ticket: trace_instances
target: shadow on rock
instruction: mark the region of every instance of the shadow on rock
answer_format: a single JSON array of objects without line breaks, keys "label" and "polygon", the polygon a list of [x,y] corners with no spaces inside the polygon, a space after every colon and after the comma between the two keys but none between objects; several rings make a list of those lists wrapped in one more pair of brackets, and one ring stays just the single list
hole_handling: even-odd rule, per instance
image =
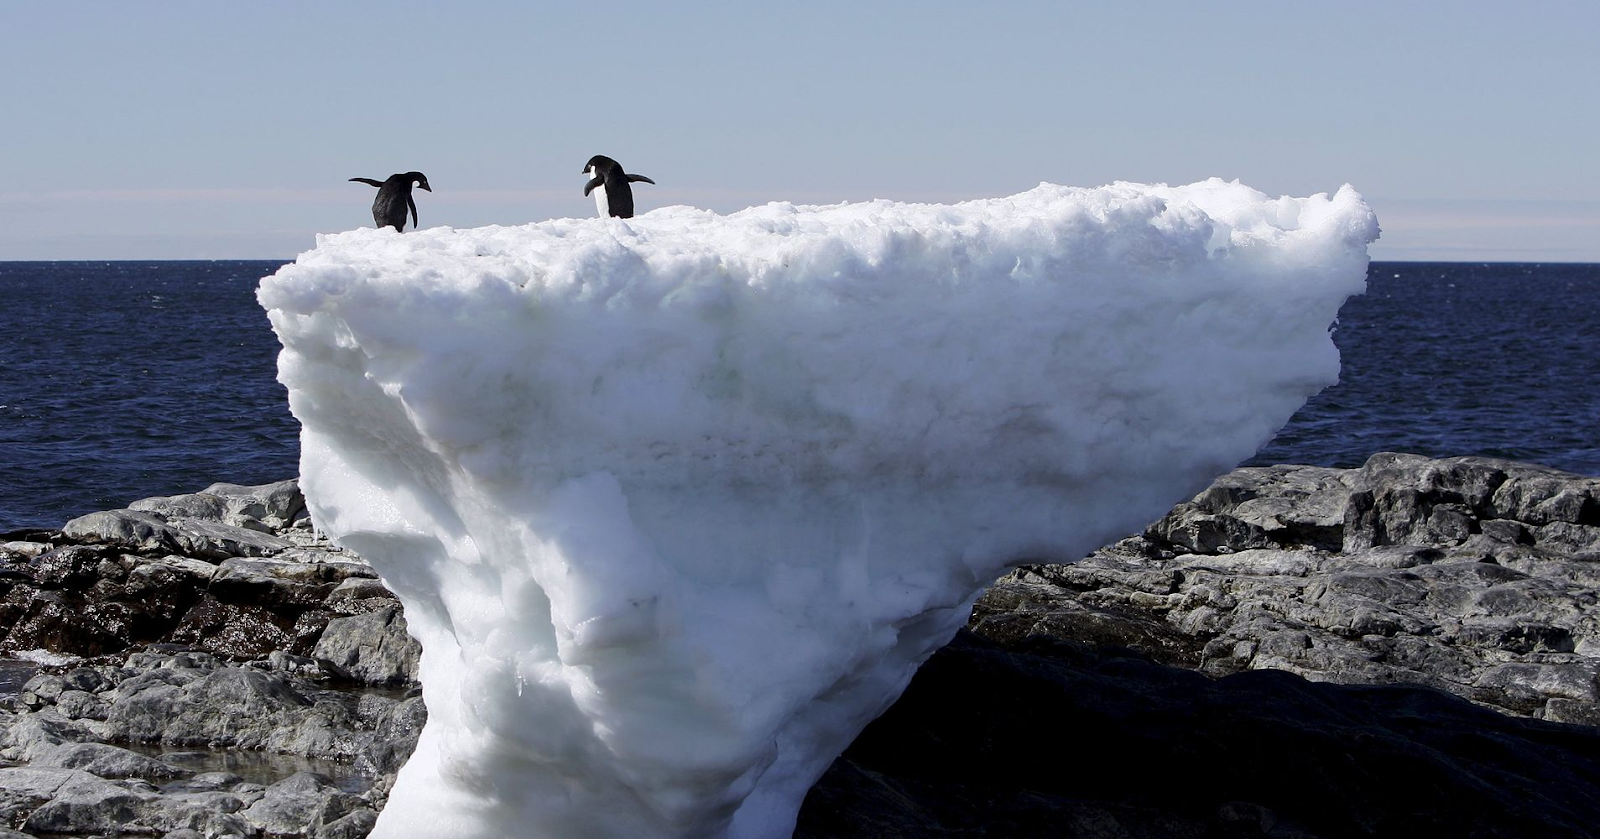
[{"label": "shadow on rock", "polygon": [[867,729],[813,788],[800,815],[796,837],[984,836],[1007,837],[1330,837],[1592,837],[1600,818],[1600,730],[1510,717],[1433,689],[1408,686],[1340,686],[1273,671],[1248,672],[1217,679],[1151,661],[1129,651],[1035,638],[1005,648],[965,631],[921,668],[900,701]]}]

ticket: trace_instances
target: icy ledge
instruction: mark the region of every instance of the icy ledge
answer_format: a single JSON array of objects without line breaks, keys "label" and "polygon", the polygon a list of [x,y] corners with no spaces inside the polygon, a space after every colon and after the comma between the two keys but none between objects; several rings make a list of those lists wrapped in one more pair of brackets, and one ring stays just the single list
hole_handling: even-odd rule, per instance
[{"label": "icy ledge", "polygon": [[302,484],[316,523],[370,561],[400,597],[424,651],[421,672],[430,720],[372,835],[379,837],[785,837],[809,785],[963,621],[979,589],[1021,559],[1068,561],[1147,523],[1256,450],[1311,394],[1336,381],[1340,363],[1328,329],[1344,299],[1362,291],[1376,218],[1355,192],[1274,200],[1239,184],[1214,180],[1183,187],[1120,184],[1092,190],[1045,185],[1017,196],[948,206],[877,203],[813,207],[773,204],[726,216],[675,206],[632,219],[557,220],[518,227],[336,233],[262,283],[258,296],[283,344],[279,372],[302,428]]}]

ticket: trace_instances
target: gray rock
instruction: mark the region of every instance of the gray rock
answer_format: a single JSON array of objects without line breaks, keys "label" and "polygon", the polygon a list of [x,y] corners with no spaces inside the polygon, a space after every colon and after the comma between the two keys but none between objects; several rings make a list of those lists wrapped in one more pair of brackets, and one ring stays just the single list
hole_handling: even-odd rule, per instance
[{"label": "gray rock", "polygon": [[372,577],[349,577],[340,582],[326,598],[326,604],[329,608],[345,614],[353,614],[377,611],[397,604],[397,598],[379,579]]},{"label": "gray rock", "polygon": [[360,839],[367,836],[375,825],[378,813],[366,807],[358,807],[337,819],[318,827],[312,835],[316,839]]},{"label": "gray rock", "polygon": [[220,564],[210,586],[210,593],[222,601],[267,606],[313,606],[323,603],[336,584],[325,580],[320,568],[314,565],[259,559],[234,559],[226,559]]},{"label": "gray rock", "polygon": [[132,510],[154,513],[171,520],[190,520],[214,522],[264,533],[276,533],[287,528],[305,514],[304,500],[294,479],[260,486],[244,486],[227,483],[214,484],[197,493],[143,499],[128,506]]},{"label": "gray rock", "polygon": [[180,777],[186,773],[182,770],[164,762],[111,745],[98,743],[64,743],[39,755],[30,762],[30,766],[79,769],[107,779],[136,778],[152,781],[162,781]]},{"label": "gray rock", "polygon": [[374,778],[391,777],[402,767],[413,751],[427,718],[426,708],[420,696],[414,696],[398,702],[389,699],[387,707],[370,709],[366,719],[375,720],[375,735],[357,758],[355,768]]},{"label": "gray rock", "polygon": [[[47,801],[28,814],[22,825],[24,831],[35,833],[59,833],[132,832],[136,830],[145,804],[152,796],[131,790],[125,786],[75,769],[32,769],[24,770],[0,770],[0,772],[59,772],[59,782]],[[0,786],[10,786],[5,778],[0,777]],[[154,832],[147,829],[139,832]]]},{"label": "gray rock", "polygon": [[13,768],[0,768],[0,821],[13,824],[18,823],[37,807],[49,801],[64,784],[76,774],[73,770],[17,767]]},{"label": "gray rock", "polygon": [[231,557],[248,556],[254,557],[269,556],[294,547],[293,543],[278,536],[232,525],[196,519],[181,520],[174,529],[173,538],[178,547],[178,552],[189,556],[220,560]]},{"label": "gray rock", "polygon": [[65,680],[60,676],[48,673],[38,673],[33,676],[23,685],[19,694],[20,701],[29,707],[34,708],[49,704],[53,704],[62,692],[67,689]]},{"label": "gray rock", "polygon": [[313,657],[327,661],[348,677],[367,684],[407,684],[415,681],[417,663],[421,650],[420,645],[407,633],[404,618],[397,605],[377,611],[333,620],[328,623],[312,653]]},{"label": "gray rock", "polygon": [[130,503],[128,509],[158,514],[165,519],[192,518],[221,521],[227,508],[222,498],[207,493],[196,493],[165,497],[155,497],[143,499]]},{"label": "gray rock", "polygon": [[1033,634],[1137,648],[1163,662],[1218,675],[1253,669],[1282,669],[1314,680],[1359,684],[1413,683],[1439,688],[1510,713],[1564,719],[1600,719],[1594,677],[1600,654],[1600,507],[1595,504],[1597,479],[1506,461],[1478,458],[1433,459],[1384,452],[1353,471],[1290,466],[1236,469],[1135,537],[1102,549],[1076,565],[1027,568],[1004,577],[978,600],[972,630],[1008,644]]},{"label": "gray rock", "polygon": [[22,559],[31,559],[42,555],[54,549],[54,546],[47,542],[20,541],[10,541],[0,544],[0,551]]},{"label": "gray rock", "polygon": [[64,743],[102,742],[105,738],[101,728],[82,721],[69,720],[47,712],[24,714],[15,719],[0,735],[0,753],[8,760],[28,762]]},{"label": "gray rock", "polygon": [[362,805],[358,797],[341,791],[328,777],[312,772],[299,772],[268,787],[264,796],[242,812],[244,818],[270,835],[309,835],[319,828],[336,822]]},{"label": "gray rock", "polygon": [[280,729],[294,728],[306,708],[313,704],[286,676],[241,668],[218,668],[180,685],[154,683],[136,686],[133,678],[120,685],[106,722],[115,739],[136,742],[153,742],[182,746],[226,746],[242,748],[266,748]]},{"label": "gray rock", "polygon": [[94,694],[78,690],[65,690],[57,698],[55,704],[57,713],[68,719],[104,720],[109,712],[109,705]]},{"label": "gray rock", "polygon": [[92,513],[69,521],[63,528],[63,536],[76,541],[112,545],[128,550],[140,552],[175,551],[179,549],[176,534],[162,515],[124,509]]},{"label": "gray rock", "polygon": [[299,489],[297,480],[291,479],[270,484],[254,486],[244,486],[226,483],[216,483],[205,489],[202,493],[220,498],[225,504],[224,522],[246,527],[259,526],[273,532],[282,530],[306,515],[305,500]]}]

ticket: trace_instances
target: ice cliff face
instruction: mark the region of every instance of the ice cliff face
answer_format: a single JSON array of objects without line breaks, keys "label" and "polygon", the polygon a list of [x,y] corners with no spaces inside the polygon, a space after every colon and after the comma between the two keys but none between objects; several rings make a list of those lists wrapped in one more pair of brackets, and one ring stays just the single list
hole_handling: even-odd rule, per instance
[{"label": "ice cliff face", "polygon": [[726,216],[677,206],[632,219],[557,220],[518,227],[336,233],[262,283],[259,295],[283,344],[279,374],[302,426],[302,484],[317,524],[371,561],[398,595],[424,651],[421,672],[430,721],[373,835],[392,837],[605,836],[786,836],[806,789],[861,728],[896,697],[919,663],[955,632],[979,590],[1008,565],[1025,559],[1070,561],[1156,517],[1253,452],[1340,368],[1328,329],[1344,299],[1362,290],[1375,217],[1355,192],[1273,200],[1244,186],[1215,180],[1183,187],[1124,184],[1089,190],[1046,185],[1013,197],[946,206],[876,203],[815,207],[774,204]]}]

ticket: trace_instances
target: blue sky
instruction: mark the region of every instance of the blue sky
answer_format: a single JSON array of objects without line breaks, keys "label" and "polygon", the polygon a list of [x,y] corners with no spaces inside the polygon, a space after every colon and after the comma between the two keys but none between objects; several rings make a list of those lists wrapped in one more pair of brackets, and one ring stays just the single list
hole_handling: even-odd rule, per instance
[{"label": "blue sky", "polygon": [[637,189],[640,210],[681,202],[726,211],[774,200],[820,203],[873,198],[943,201],[1013,193],[1046,181],[1090,187],[1116,180],[1183,183],[1211,176],[1238,179],[1269,194],[1306,195],[1353,183],[1376,209],[1385,230],[1374,259],[1600,261],[1600,49],[1600,3],[1362,2],[649,4],[395,3],[0,3],[0,104],[0,259],[287,258],[313,245],[315,233],[370,225],[371,188],[345,180],[421,169],[436,190],[417,199],[423,226],[509,224],[593,213],[579,173],[590,154],[606,153],[660,184]]}]

